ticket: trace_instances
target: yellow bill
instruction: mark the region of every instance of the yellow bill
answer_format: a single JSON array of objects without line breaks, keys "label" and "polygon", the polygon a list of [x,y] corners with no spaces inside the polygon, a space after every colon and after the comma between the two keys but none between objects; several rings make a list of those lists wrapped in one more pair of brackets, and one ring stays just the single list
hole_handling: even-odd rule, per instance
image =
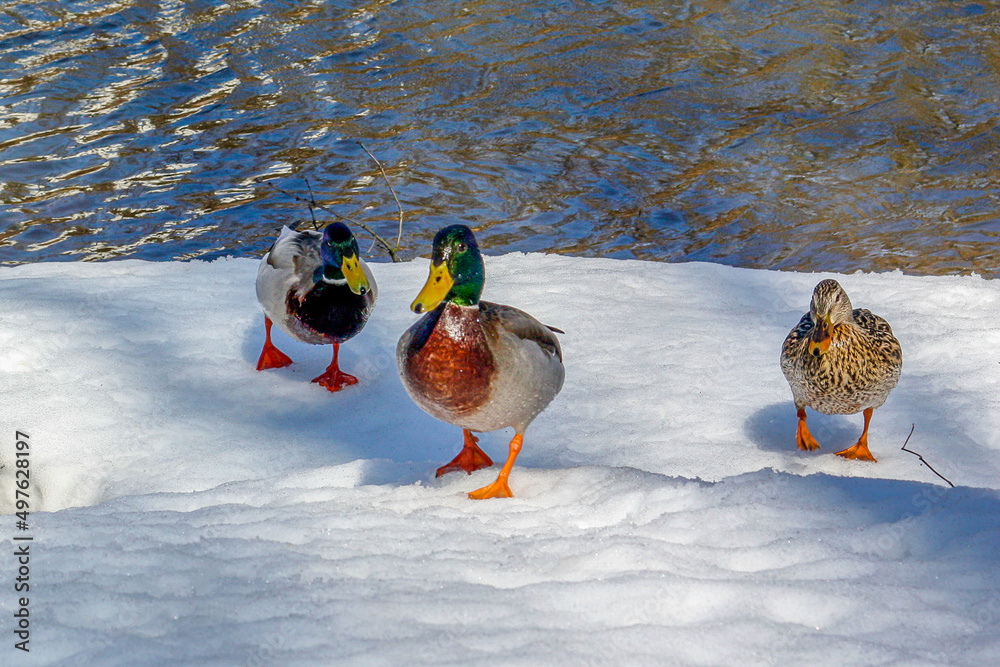
[{"label": "yellow bill", "polygon": [[411,305],[411,310],[417,313],[433,310],[445,299],[454,284],[446,263],[443,262],[436,266],[432,264],[427,282]]},{"label": "yellow bill", "polygon": [[365,294],[370,288],[368,280],[360,264],[359,257],[355,255],[352,257],[344,257],[341,268],[342,273],[343,273],[352,292],[356,294]]}]

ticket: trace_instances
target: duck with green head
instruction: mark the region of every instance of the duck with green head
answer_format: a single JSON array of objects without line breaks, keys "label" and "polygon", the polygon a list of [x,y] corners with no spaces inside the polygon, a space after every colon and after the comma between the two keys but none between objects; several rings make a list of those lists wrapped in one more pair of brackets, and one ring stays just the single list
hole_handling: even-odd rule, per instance
[{"label": "duck with green head", "polygon": [[484,263],[472,231],[462,224],[442,228],[435,237],[429,278],[410,308],[425,315],[403,334],[397,347],[397,363],[404,387],[420,408],[435,417],[464,429],[464,447],[452,462],[438,469],[437,476],[456,470],[472,471],[492,465],[492,460],[479,448],[473,432],[486,432],[512,426],[516,432],[510,443],[508,457],[495,482],[468,495],[476,499],[512,496],[507,479],[520,451],[525,430],[559,392],[565,379],[561,348],[553,330],[521,310],[480,300],[485,280]]},{"label": "duck with green head", "polygon": [[372,274],[360,255],[356,239],[347,226],[338,222],[326,226],[322,232],[310,230],[295,231],[286,226],[261,261],[256,282],[256,294],[265,314],[265,342],[257,366],[257,371],[287,366],[293,361],[274,346],[271,340],[271,327],[274,322],[288,335],[307,344],[333,344],[333,359],[326,371],[312,381],[334,392],[358,382],[357,378],[340,370],[338,360],[340,344],[356,335],[365,326],[377,298],[377,287]]}]

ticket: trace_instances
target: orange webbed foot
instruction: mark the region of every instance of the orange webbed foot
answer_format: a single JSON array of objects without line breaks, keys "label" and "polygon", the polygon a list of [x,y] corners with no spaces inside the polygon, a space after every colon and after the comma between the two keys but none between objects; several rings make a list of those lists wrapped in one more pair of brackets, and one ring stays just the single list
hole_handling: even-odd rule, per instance
[{"label": "orange webbed foot", "polygon": [[256,370],[261,371],[276,368],[282,368],[292,364],[293,360],[275,347],[271,346],[270,348],[265,347],[262,351],[258,362]]},{"label": "orange webbed foot", "polygon": [[820,445],[810,433],[806,423],[806,416],[803,408],[798,411],[798,422],[796,436],[796,441],[798,449],[811,451],[820,449]]},{"label": "orange webbed foot", "polygon": [[333,358],[330,364],[324,373],[312,380],[313,383],[317,383],[332,392],[336,392],[347,386],[358,384],[358,378],[352,375],[340,371],[338,362],[339,352],[339,344],[335,343],[333,346]]},{"label": "orange webbed foot", "polygon": [[494,461],[478,447],[478,439],[468,429],[464,429],[464,445],[462,450],[451,462],[437,469],[436,477],[455,471],[463,470],[469,474],[479,469],[492,466]]},{"label": "orange webbed foot", "polygon": [[871,453],[867,444],[860,441],[851,447],[835,453],[836,455],[844,457],[851,460],[860,460],[874,462],[878,462]]},{"label": "orange webbed foot", "polygon": [[332,369],[328,368],[324,373],[312,380],[313,383],[317,383],[332,392],[336,392],[347,386],[358,384],[358,378],[352,375],[343,372],[338,369]]},{"label": "orange webbed foot", "polygon": [[260,356],[258,361],[256,370],[261,371],[274,368],[280,368],[285,367],[293,363],[292,359],[286,355],[273,345],[270,334],[272,325],[272,321],[265,316],[265,323],[266,333],[265,342]]},{"label": "orange webbed foot", "polygon": [[508,458],[500,472],[497,479],[491,484],[469,493],[469,498],[474,499],[505,498],[514,497],[508,485],[508,477],[516,459],[522,447],[523,441],[523,435],[520,433],[516,433],[510,444],[510,449]]},{"label": "orange webbed foot", "polygon": [[498,479],[489,485],[481,488],[468,494],[470,499],[508,498],[514,497],[507,483],[506,479]]},{"label": "orange webbed foot", "polygon": [[870,422],[873,412],[873,408],[868,408],[863,411],[864,417],[864,430],[856,445],[836,453],[838,455],[853,460],[861,460],[873,462],[877,462],[869,450],[867,440],[867,434]]}]

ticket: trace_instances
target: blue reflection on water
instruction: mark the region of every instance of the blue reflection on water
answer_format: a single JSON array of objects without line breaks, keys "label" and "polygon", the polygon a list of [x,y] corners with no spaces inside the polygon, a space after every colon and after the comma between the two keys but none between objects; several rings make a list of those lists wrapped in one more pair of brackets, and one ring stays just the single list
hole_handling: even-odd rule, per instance
[{"label": "blue reflection on water", "polygon": [[409,2],[144,2],[9,3],[0,15],[0,262],[131,257],[156,260],[260,255],[281,225],[308,220],[308,208],[264,183],[306,195],[306,178],[320,203],[393,237],[397,212],[392,197],[359,139],[386,165],[407,217],[403,257],[425,253],[437,227],[459,220],[474,226],[485,248],[669,260],[701,259],[754,267],[844,271],[898,268],[918,273],[997,272],[991,251],[999,230],[997,178],[999,69],[995,7],[932,0],[895,3],[613,2],[493,3]]}]

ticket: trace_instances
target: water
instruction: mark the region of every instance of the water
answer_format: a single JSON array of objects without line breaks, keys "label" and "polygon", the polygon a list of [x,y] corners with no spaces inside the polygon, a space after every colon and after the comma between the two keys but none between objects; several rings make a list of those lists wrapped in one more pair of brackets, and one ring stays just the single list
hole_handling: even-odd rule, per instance
[{"label": "water", "polygon": [[457,220],[472,225],[486,248],[664,260],[707,260],[749,267],[837,271],[902,269],[917,274],[979,273],[997,277],[1000,51],[1000,10],[991,4],[959,1],[786,1],[455,2],[451,0],[340,2],[94,0],[77,2],[6,2],[0,14],[0,263],[133,257],[156,260],[260,255],[281,224],[308,220],[308,208],[263,183],[304,194],[307,178],[319,203],[393,237],[397,213],[392,197],[359,140],[384,163],[405,211],[403,258],[426,253],[435,229]]}]

